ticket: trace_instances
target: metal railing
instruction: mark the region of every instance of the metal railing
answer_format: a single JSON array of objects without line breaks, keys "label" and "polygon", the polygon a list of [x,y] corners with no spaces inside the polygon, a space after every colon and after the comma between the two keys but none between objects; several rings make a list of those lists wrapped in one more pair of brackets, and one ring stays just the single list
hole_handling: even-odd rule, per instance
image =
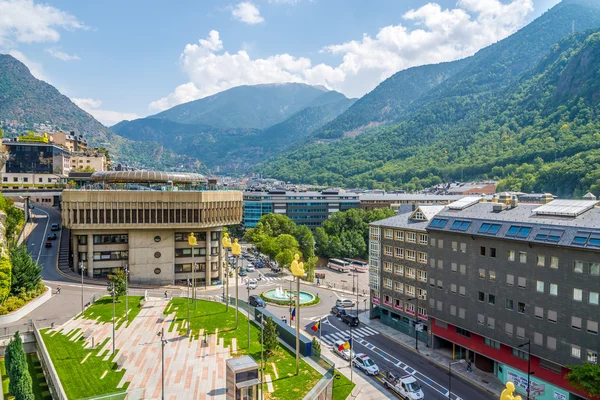
[{"label": "metal railing", "polygon": [[67,397],[61,382],[55,369],[42,337],[41,333],[34,322],[32,322],[33,330],[36,340],[39,360],[44,374],[50,390],[52,399],[57,400],[67,400]]}]

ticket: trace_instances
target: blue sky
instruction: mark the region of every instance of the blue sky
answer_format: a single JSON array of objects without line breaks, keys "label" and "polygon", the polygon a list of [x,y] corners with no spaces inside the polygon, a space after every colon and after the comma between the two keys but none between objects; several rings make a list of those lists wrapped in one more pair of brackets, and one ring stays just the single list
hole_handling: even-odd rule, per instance
[{"label": "blue sky", "polygon": [[352,97],[360,97],[395,72],[413,66],[462,58],[507,36],[556,4],[559,0],[256,0],[249,1],[175,0],[170,2],[151,0],[105,0],[101,1],[71,0],[0,0],[0,53],[10,53],[28,65],[36,77],[48,81],[105,124],[111,125],[119,121],[153,114],[180,103],[207,96],[237,85],[292,81],[324,85]]}]

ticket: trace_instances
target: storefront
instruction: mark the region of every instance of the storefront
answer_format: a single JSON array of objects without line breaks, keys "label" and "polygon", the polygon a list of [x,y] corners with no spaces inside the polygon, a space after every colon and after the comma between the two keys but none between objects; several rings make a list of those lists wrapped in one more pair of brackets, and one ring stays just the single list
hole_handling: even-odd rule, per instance
[{"label": "storefront", "polygon": [[[573,400],[579,398],[562,389],[543,380],[536,379],[532,374],[530,382],[531,393],[530,398],[532,400]],[[497,377],[503,382],[513,382],[516,390],[524,398],[526,398],[527,380],[527,373],[510,367],[505,364],[497,363]]]}]

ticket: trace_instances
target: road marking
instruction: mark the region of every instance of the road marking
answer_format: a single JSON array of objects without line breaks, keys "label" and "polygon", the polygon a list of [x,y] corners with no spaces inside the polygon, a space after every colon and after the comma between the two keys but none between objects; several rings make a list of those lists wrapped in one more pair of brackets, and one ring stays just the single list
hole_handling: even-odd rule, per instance
[{"label": "road marking", "polygon": [[[49,223],[49,214],[44,210],[40,208],[37,209],[40,211],[41,211],[46,214],[47,218],[46,224],[45,226],[43,238],[46,238],[48,225]],[[43,247],[40,243],[40,247],[37,258],[36,262],[38,264],[41,253]],[[44,241],[44,239],[42,239],[42,244]]]}]

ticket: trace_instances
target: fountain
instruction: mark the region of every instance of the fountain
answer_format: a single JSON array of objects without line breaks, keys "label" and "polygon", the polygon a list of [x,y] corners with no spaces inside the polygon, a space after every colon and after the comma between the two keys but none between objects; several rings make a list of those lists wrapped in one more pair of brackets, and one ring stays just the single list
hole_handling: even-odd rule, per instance
[{"label": "fountain", "polygon": [[[270,290],[263,293],[264,298],[268,301],[271,300],[275,303],[289,302],[291,298],[295,298],[296,293],[293,290],[292,292],[285,290],[280,286],[275,289]],[[315,299],[314,295],[308,292],[300,291],[300,304],[305,304],[311,302]]]}]

